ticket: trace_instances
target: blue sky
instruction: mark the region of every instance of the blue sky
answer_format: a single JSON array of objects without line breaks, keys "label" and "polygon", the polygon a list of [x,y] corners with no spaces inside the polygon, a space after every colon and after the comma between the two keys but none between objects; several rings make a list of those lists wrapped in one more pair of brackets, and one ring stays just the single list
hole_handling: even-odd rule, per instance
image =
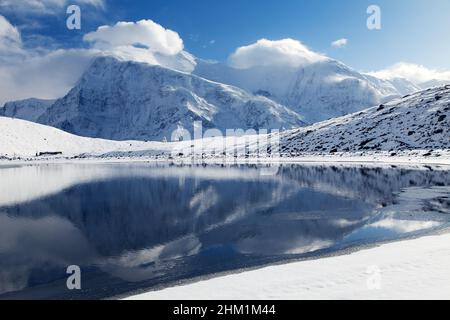
[{"label": "blue sky", "polygon": [[[238,0],[149,0],[104,0],[104,9],[81,3],[82,13],[82,31],[70,31],[65,28],[65,7],[58,8],[51,14],[39,14],[35,12],[27,12],[26,8],[8,10],[0,6],[0,13],[20,29],[25,45],[34,46],[39,44],[66,47],[86,46],[81,39],[83,34],[95,30],[99,25],[112,24],[118,21],[136,21],[142,19],[151,19],[167,28],[177,31],[183,40],[186,50],[202,58],[218,60],[225,60],[237,47],[252,43],[261,38],[275,39],[292,38],[300,40],[312,49],[342,61],[357,69],[367,71],[381,69],[401,61],[425,65],[432,68],[450,68],[450,0],[278,0]],[[380,5],[382,12],[382,29],[378,31],[369,31],[366,26],[367,15],[366,10],[370,4]],[[349,39],[345,48],[332,48],[330,42],[341,38]]]},{"label": "blue sky", "polygon": [[[285,0],[279,1],[265,0],[229,0],[225,1],[209,0],[154,0],[148,1],[106,0],[104,9],[81,4],[83,29],[76,32],[65,29],[65,7],[51,15],[41,15],[10,11],[2,13],[14,24],[21,24],[24,40],[29,37],[31,46],[50,37],[58,46],[82,46],[81,36],[103,24],[112,24],[118,21],[134,21],[142,19],[151,19],[167,28],[177,31],[184,41],[186,49],[195,55],[207,59],[224,60],[237,47],[252,43],[261,38],[280,39],[289,37],[300,40],[315,51],[323,52],[360,70],[377,70],[401,61],[405,61],[424,65],[435,68],[450,68],[450,0],[377,0],[373,1],[357,0]],[[378,31],[371,31],[366,28],[366,9],[371,4],[378,4],[382,10],[382,29]],[[345,48],[331,48],[330,43],[338,38],[346,38],[350,41]]]},{"label": "blue sky", "polygon": [[[128,1],[121,0],[111,2],[110,10],[117,12],[122,19],[130,20],[150,17],[163,25],[179,32],[185,42],[186,48],[196,55],[206,58],[222,60],[238,46],[252,43],[261,38],[278,39],[289,37],[300,40],[314,50],[326,53],[358,69],[371,70],[379,69],[400,61],[406,61],[426,65],[430,67],[450,68],[450,0],[374,0],[288,0],[274,1],[268,0],[222,1],[206,0],[184,1],[178,0],[136,1],[144,4],[133,6],[127,5]],[[382,8],[382,31],[369,31],[366,26],[367,15],[366,10],[368,6],[375,3]],[[330,42],[345,37],[350,41],[347,47],[337,50],[330,47]],[[209,45],[210,40],[215,40],[214,45]]]},{"label": "blue sky", "polygon": [[[3,102],[33,97],[53,99],[64,95],[77,81],[96,53],[103,52],[117,54],[141,62],[156,63],[153,51],[168,54],[178,53],[183,48],[199,58],[224,61],[239,47],[252,44],[263,38],[274,40],[292,38],[300,41],[314,51],[342,61],[351,67],[364,72],[375,71],[373,75],[383,78],[403,77],[417,84],[433,80],[450,81],[450,0],[220,0],[19,0],[0,0],[0,97],[0,106]],[[68,30],[66,26],[68,4],[77,4],[81,6],[82,30]],[[367,30],[367,7],[374,3],[381,8],[382,29],[374,31]],[[147,20],[137,24],[129,23],[124,27],[105,28],[97,32],[98,26],[115,25],[118,21],[135,22],[143,19]],[[344,38],[349,40],[345,46],[338,48],[332,47],[331,42]],[[260,62],[270,61],[270,56],[255,58],[251,56],[249,60]],[[280,46],[280,42],[272,42],[258,48],[267,53],[267,45]],[[147,50],[133,48],[136,42],[147,46]],[[294,49],[302,51],[304,47],[298,43],[293,43]],[[159,25],[177,32],[181,38],[169,31],[162,29]],[[242,60],[234,60],[234,64],[242,65]],[[286,57],[271,56],[277,61]],[[302,52],[312,53],[307,49]]]}]

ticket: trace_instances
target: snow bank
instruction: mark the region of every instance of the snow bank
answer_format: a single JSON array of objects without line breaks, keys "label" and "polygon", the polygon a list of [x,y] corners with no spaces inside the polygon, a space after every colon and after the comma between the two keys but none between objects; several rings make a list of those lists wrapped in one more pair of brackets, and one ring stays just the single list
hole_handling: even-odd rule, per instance
[{"label": "snow bank", "polygon": [[162,144],[157,142],[117,141],[113,141],[81,137],[70,134],[55,128],[17,119],[4,117],[0,117],[0,156],[13,157],[27,157],[34,156],[40,152],[62,152],[63,156],[75,156],[85,153],[89,153],[93,155],[114,151],[135,151],[143,149],[147,149],[158,150]]},{"label": "snow bank", "polygon": [[316,299],[450,299],[450,239],[450,233],[411,240],[386,244],[345,255],[268,267],[258,270],[220,277],[191,284],[143,294],[127,298],[134,300],[166,299],[171,300],[202,299]]}]

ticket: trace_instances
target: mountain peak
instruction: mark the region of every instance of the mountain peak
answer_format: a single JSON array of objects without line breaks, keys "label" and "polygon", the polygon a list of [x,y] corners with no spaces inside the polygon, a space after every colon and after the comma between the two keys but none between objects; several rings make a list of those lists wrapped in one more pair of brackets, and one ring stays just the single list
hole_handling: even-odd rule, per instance
[{"label": "mountain peak", "polygon": [[64,97],[58,100],[37,120],[41,123],[47,124],[78,135],[117,140],[157,140],[170,139],[173,132],[178,129],[185,129],[192,133],[194,121],[202,121],[204,128],[216,128],[223,131],[227,129],[286,129],[303,125],[301,117],[283,106],[266,98],[252,95],[241,89],[203,79],[197,76],[160,66],[126,60],[108,56],[101,56],[94,60],[75,87]]},{"label": "mountain peak", "polygon": [[125,55],[109,54],[106,53],[98,55],[93,61],[93,64],[105,64],[121,62],[124,63],[135,63],[142,64],[150,66],[159,66],[183,72],[191,73],[195,69],[196,63],[196,58],[192,55],[186,51],[182,51],[175,55],[168,55],[157,53],[152,53],[152,59],[150,60],[143,58],[129,56]]},{"label": "mountain peak", "polygon": [[198,60],[194,73],[207,79],[236,86],[253,93],[260,93],[302,115],[306,122],[313,123],[355,112],[415,91],[419,88],[410,83],[384,80],[363,74],[347,66],[341,62],[324,56],[325,58],[299,65],[264,65],[243,69],[220,63],[211,63],[206,61]]}]

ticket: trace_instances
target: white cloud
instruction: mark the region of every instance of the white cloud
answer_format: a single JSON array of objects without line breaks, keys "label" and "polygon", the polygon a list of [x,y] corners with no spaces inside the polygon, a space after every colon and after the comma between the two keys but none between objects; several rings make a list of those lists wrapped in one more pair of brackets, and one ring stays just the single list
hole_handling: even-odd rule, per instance
[{"label": "white cloud", "polygon": [[61,50],[51,51],[40,48],[35,50],[31,49],[27,50],[23,49],[20,31],[15,27],[4,17],[0,14],[0,107],[7,101],[33,97],[42,98],[55,98],[60,97],[65,94],[78,79],[85,68],[96,52],[92,50],[77,49],[75,50]]},{"label": "white cloud", "polygon": [[404,78],[413,82],[414,83],[419,84],[434,80],[446,81],[450,81],[450,70],[443,70],[431,69],[421,65],[409,63],[401,62],[382,70],[373,72],[369,72],[370,75],[384,79]]},{"label": "white cloud", "polygon": [[[107,0],[77,0],[74,2],[77,2],[81,4],[88,4],[94,6],[98,8],[105,8],[105,1]],[[67,0],[66,0],[67,3],[71,1]]]},{"label": "white cloud", "polygon": [[52,99],[61,97],[67,93],[73,86],[79,78],[92,59],[96,52],[80,49],[74,49],[72,50],[60,50],[39,54],[32,52],[28,52],[21,58],[15,58],[8,61],[0,61],[0,103],[0,108],[6,101],[25,99],[32,97],[47,99]]},{"label": "white cloud", "polygon": [[20,33],[17,28],[10,24],[8,20],[0,14],[0,53],[10,53],[14,52],[18,53],[21,51],[22,43],[21,37]]},{"label": "white cloud", "polygon": [[238,48],[229,58],[229,64],[233,67],[241,69],[246,69],[259,66],[290,66],[297,67],[306,64],[312,63],[326,59],[326,57],[318,53],[312,51],[299,41],[292,39],[284,39],[276,41],[262,39],[251,45]]},{"label": "white cloud", "polygon": [[343,38],[332,42],[331,45],[332,47],[336,48],[340,48],[345,47],[348,43],[348,39]]},{"label": "white cloud", "polygon": [[0,15],[0,107],[7,101],[30,98],[55,99],[63,96],[73,87],[93,58],[99,55],[112,54],[123,59],[156,64],[188,72],[192,70],[196,60],[190,55],[183,51],[183,42],[177,33],[165,29],[161,26],[149,20],[132,23],[121,22],[112,27],[101,27],[97,31],[86,35],[85,40],[94,44],[92,49],[61,49],[57,50],[41,48],[23,49],[20,31]]},{"label": "white cloud", "polygon": [[71,4],[88,5],[93,6],[97,8],[105,8],[105,0],[0,0],[0,9],[4,12],[12,12],[16,14],[23,14],[42,15],[55,14]]},{"label": "white cloud", "polygon": [[103,26],[98,28],[97,31],[86,34],[83,39],[88,42],[92,43],[94,47],[100,50],[121,56],[125,56],[130,58],[134,57],[139,60],[148,59],[151,61],[154,53],[166,55],[175,55],[181,52],[184,46],[183,41],[177,33],[171,30],[165,28],[151,20],[142,20],[137,22],[119,22],[113,26]]}]

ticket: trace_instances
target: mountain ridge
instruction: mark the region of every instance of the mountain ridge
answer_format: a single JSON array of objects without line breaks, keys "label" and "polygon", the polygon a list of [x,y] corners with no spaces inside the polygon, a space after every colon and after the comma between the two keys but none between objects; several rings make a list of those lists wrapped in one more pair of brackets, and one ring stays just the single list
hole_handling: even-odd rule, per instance
[{"label": "mountain ridge", "polygon": [[281,143],[282,153],[289,154],[294,154],[313,152],[325,153],[381,151],[390,152],[394,155],[397,151],[410,150],[429,150],[427,151],[450,149],[450,141],[448,137],[450,125],[450,84],[442,87],[432,88],[408,95],[396,100],[349,115],[315,124],[307,127],[281,133]]},{"label": "mountain ridge", "polygon": [[302,115],[307,123],[314,123],[359,111],[364,109],[421,89],[405,79],[396,79],[396,81],[390,81],[377,78],[359,72],[334,59],[328,58],[316,62],[297,67],[264,66],[245,69],[237,69],[222,63],[213,62],[197,59],[197,64],[194,73],[204,78],[236,86],[244,89],[255,94],[262,94]]},{"label": "mountain ridge", "polygon": [[153,66],[142,63],[122,61],[112,57],[100,57],[95,59],[74,88],[64,97],[59,99],[38,118],[37,122],[53,126],[74,134],[84,136],[117,140],[156,140],[169,139],[175,130],[184,129],[192,134],[194,121],[202,121],[204,128],[216,128],[222,130],[234,128],[251,129],[287,129],[304,125],[301,116],[283,106],[263,97],[249,94],[242,89],[204,79],[195,75],[159,66]]},{"label": "mountain ridge", "polygon": [[3,107],[0,108],[0,116],[23,119],[29,121],[36,122],[41,115],[57,100],[50,100],[31,98],[28,99],[13,101],[5,103]]}]

